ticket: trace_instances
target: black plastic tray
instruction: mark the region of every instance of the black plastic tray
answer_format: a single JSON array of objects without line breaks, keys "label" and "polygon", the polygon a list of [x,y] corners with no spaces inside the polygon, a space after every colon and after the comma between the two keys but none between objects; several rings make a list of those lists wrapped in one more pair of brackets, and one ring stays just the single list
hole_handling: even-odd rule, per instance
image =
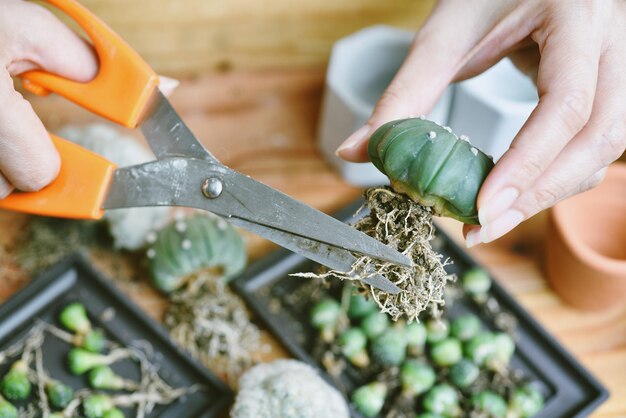
[{"label": "black plastic tray", "polygon": [[[537,418],[571,418],[586,417],[608,397],[608,391],[522,308],[495,280],[491,292],[503,310],[515,316],[518,324],[516,331],[519,338],[512,364],[513,369],[519,369],[537,381],[546,399],[545,407]],[[305,286],[310,279],[289,276],[290,273],[312,271],[316,266],[313,262],[285,250],[278,250],[273,254],[253,265],[233,282],[233,286],[258,316],[294,356],[318,368],[326,379],[348,394],[356,387],[369,381],[369,377],[348,367],[337,381],[333,381],[311,354],[311,348],[319,333],[309,325],[309,312],[312,305],[304,303],[300,306],[277,310],[275,302],[294,294]],[[454,263],[446,268],[449,273],[459,274],[471,267],[478,265],[471,257],[439,230],[433,246],[446,257],[450,258]],[[463,299],[452,307],[452,316],[459,311],[471,311],[480,316],[487,327],[493,327],[493,323],[485,316],[474,302]],[[358,202],[336,214],[337,218],[350,223],[354,220],[353,215],[362,202]],[[361,416],[352,408],[352,415],[357,418]]]},{"label": "black plastic tray", "polygon": [[[17,341],[29,331],[36,320],[40,320],[58,325],[58,314],[69,302],[78,301],[83,303],[95,325],[103,329],[110,340],[126,345],[135,345],[139,343],[151,349],[154,361],[158,366],[161,377],[173,387],[187,387],[197,383],[203,385],[203,389],[185,396],[169,405],[156,407],[147,417],[206,418],[215,417],[231,400],[233,395],[229,388],[209,371],[173,343],[164,329],[117,289],[110,281],[92,267],[83,255],[77,254],[62,261],[34,279],[31,283],[0,306],[0,350]],[[88,385],[85,376],[75,376],[69,373],[66,363],[68,344],[48,334],[43,347],[44,367],[51,376],[77,389]],[[137,364],[122,361],[111,366],[120,374],[131,379],[140,378]],[[114,313],[109,320],[100,320],[106,310]],[[4,365],[0,371],[3,375],[9,365]],[[129,410],[125,416],[131,416]]]}]

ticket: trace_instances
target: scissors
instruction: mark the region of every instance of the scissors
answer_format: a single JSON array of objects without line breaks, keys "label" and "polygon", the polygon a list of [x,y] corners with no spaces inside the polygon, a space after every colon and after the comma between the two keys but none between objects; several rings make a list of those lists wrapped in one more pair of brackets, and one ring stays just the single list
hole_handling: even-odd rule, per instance
[{"label": "scissors", "polygon": [[[50,135],[61,157],[61,168],[57,180],[39,192],[16,192],[0,201],[0,208],[41,215],[81,219],[100,219],[105,210],[149,206],[183,206],[209,211],[224,218],[235,225],[246,229],[316,262],[336,270],[350,271],[357,254],[410,267],[411,261],[405,256],[374,239],[335,219],[224,165],[199,142],[158,88],[159,77],[141,57],[101,20],[75,0],[46,0],[76,21],[89,37],[99,59],[99,72],[91,82],[80,83],[43,71],[30,71],[21,75],[24,88],[35,94],[44,96],[54,92],[101,116],[128,128],[140,128],[157,159],[144,164],[121,168],[101,157],[64,139]],[[367,284],[389,293],[399,293],[399,288],[380,274],[361,279]]]}]

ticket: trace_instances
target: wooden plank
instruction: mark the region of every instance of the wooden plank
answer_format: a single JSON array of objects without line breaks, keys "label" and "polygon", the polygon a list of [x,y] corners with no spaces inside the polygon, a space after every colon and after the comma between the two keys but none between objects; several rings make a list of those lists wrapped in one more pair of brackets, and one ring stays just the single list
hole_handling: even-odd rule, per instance
[{"label": "wooden plank", "polygon": [[245,0],[82,0],[82,3],[97,14],[133,46],[159,72],[180,76],[230,68],[241,69],[324,68],[331,46],[338,39],[364,27],[383,23],[411,29],[417,29],[432,7],[434,0],[392,0],[388,1],[370,0],[267,0],[261,1]]},{"label": "wooden plank", "polygon": [[[298,71],[265,71],[208,75],[184,82],[172,98],[175,106],[203,142],[220,158],[229,165],[320,209],[330,212],[342,207],[358,195],[360,191],[343,183],[320,157],[315,147],[315,131],[323,81],[323,71]],[[543,234],[545,230],[545,216],[540,215],[520,226],[512,233],[492,244],[471,249],[470,253],[486,266],[517,299],[526,308],[608,387],[613,396],[592,416],[598,418],[626,417],[626,310],[590,314],[565,306],[550,289],[543,277]],[[0,255],[4,252],[4,257],[0,257],[0,300],[4,299],[25,283],[26,276],[17,269],[10,257],[10,252],[19,238],[26,217],[0,211]],[[33,98],[33,105],[50,129],[71,121],[89,121],[97,118],[56,97]],[[143,280],[123,283],[124,290],[155,318],[159,319],[167,303]],[[257,258],[273,247],[265,241],[248,235],[248,243],[253,258]],[[258,354],[265,360],[286,355],[281,347],[266,334],[272,351]],[[440,220],[439,225],[461,241],[460,223],[450,220]],[[97,257],[98,267],[105,269],[108,262],[105,257]]]}]

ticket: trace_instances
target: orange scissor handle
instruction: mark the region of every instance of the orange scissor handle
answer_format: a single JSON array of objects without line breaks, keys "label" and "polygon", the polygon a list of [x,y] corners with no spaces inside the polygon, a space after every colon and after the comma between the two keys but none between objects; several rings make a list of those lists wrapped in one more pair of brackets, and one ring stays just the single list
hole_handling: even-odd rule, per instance
[{"label": "orange scissor handle", "polygon": [[38,192],[15,192],[0,201],[0,208],[41,215],[81,219],[100,219],[103,215],[102,206],[113,174],[116,168],[115,164],[96,154],[67,140],[51,135],[52,140],[60,154],[62,159],[60,171],[54,182]]},{"label": "orange scissor handle", "polygon": [[39,95],[45,95],[51,92],[57,93],[95,113],[129,128],[137,127],[139,119],[158,83],[158,76],[142,58],[120,37],[96,16],[83,6],[74,0],[45,0],[49,3],[57,7],[78,23],[91,39],[99,60],[99,72],[93,80],[85,83],[76,82],[44,71],[30,71],[21,75],[25,89]]}]

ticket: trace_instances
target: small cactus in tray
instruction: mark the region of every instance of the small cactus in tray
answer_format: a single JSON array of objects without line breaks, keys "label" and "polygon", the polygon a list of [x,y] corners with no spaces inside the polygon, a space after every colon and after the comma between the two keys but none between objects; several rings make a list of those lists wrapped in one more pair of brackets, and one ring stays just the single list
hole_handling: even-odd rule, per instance
[{"label": "small cactus in tray", "polygon": [[[493,330],[478,316],[465,310],[441,317],[424,318],[422,322],[407,323],[401,320],[393,324],[388,315],[371,309],[364,298],[357,298],[345,288],[340,297],[334,298],[327,294],[314,302],[310,318],[312,324],[324,338],[319,339],[314,354],[334,378],[341,357],[356,366],[352,372],[369,380],[347,393],[357,411],[365,418],[410,416],[421,417],[463,417],[475,413],[490,417],[525,418],[534,416],[543,407],[543,394],[516,373],[511,373],[510,361],[515,351],[515,342],[511,335],[498,329]],[[480,285],[464,292],[469,303],[475,303],[479,310],[484,300],[476,295],[488,296],[489,286],[482,280],[489,275],[473,270],[470,274],[480,279]],[[468,283],[462,282],[457,285],[462,290]]]}]

